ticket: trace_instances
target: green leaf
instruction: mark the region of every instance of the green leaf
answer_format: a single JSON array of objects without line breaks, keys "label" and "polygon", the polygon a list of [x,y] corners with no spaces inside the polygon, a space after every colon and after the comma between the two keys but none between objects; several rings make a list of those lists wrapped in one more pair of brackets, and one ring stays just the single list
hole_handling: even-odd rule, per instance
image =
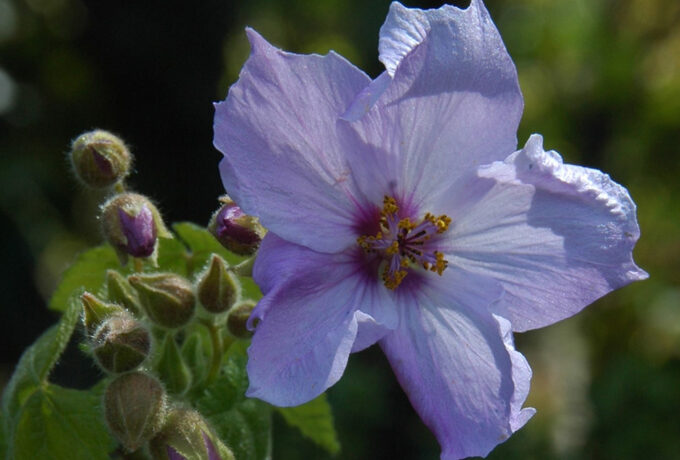
[{"label": "green leaf", "polygon": [[245,393],[248,386],[248,381],[245,367],[247,360],[246,352],[247,342],[236,342],[229,350],[221,374],[215,382],[205,389],[203,394],[196,400],[196,407],[200,412],[210,423],[225,444],[231,449],[238,460],[259,460],[271,458],[271,406],[259,400],[246,398]]},{"label": "green leaf", "polygon": [[308,403],[295,407],[289,407],[277,408],[278,412],[283,416],[287,423],[298,428],[304,435],[332,454],[339,452],[340,447],[333,422],[331,407],[326,398],[325,394],[321,395]]},{"label": "green leaf", "polygon": [[158,270],[165,272],[173,272],[183,276],[189,276],[187,266],[190,258],[190,254],[182,242],[174,238],[159,238],[158,252],[158,256],[157,260],[158,264]]},{"label": "green leaf", "polygon": [[47,458],[57,460],[104,460],[109,458],[109,454],[115,447],[115,442],[109,434],[101,412],[101,396],[94,391],[84,391],[68,389],[55,385],[45,385],[38,391],[34,392],[21,410],[14,437],[13,452],[9,452],[15,460]]},{"label": "green leaf", "polygon": [[244,261],[246,257],[236,255],[225,249],[214,237],[207,229],[190,222],[181,222],[173,224],[172,228],[183,241],[188,245],[191,250],[195,264],[195,268],[199,270],[206,264],[211,254],[214,253],[218,254],[226,260],[232,266]]},{"label": "green leaf", "polygon": [[[225,249],[213,236],[208,230],[195,224],[189,222],[175,223],[172,227],[179,237],[189,246],[191,253],[192,266],[194,271],[200,270],[207,264],[210,257],[213,253],[217,254],[224,258],[232,267],[248,259],[245,257],[236,255]],[[260,290],[251,278],[247,277],[239,277],[242,287],[242,297],[258,301],[262,296]]]},{"label": "green leaf", "polygon": [[45,384],[50,372],[67,345],[74,330],[80,314],[80,302],[70,301],[58,324],[48,329],[40,338],[23,353],[13,375],[4,392],[2,399],[2,409],[6,435],[11,438],[16,422],[16,418],[21,408],[29,398],[40,386]]},{"label": "green leaf", "polygon": [[100,292],[105,282],[106,270],[113,269],[129,273],[131,264],[126,268],[122,270],[117,256],[112,247],[105,245],[90,249],[78,255],[75,261],[64,273],[61,282],[50,300],[49,308],[53,310],[64,311],[72,298],[77,296],[84,290],[96,294]]}]

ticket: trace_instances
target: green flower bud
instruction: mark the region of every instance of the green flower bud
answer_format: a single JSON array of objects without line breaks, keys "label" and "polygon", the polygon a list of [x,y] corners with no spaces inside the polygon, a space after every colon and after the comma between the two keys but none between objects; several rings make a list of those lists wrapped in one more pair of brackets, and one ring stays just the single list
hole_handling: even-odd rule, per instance
[{"label": "green flower bud", "polygon": [[137,293],[132,287],[125,277],[115,270],[107,270],[106,277],[108,295],[108,299],[123,306],[128,310],[135,315],[140,315],[142,311],[140,302]]},{"label": "green flower bud", "polygon": [[190,370],[183,360],[173,334],[167,333],[162,345],[162,349],[159,360],[156,366],[159,375],[161,379],[165,384],[167,391],[172,394],[180,395],[186,392],[190,387],[192,378]]},{"label": "green flower bud", "polygon": [[214,213],[207,228],[225,248],[234,253],[240,255],[251,255],[255,253],[266,231],[257,218],[244,213],[232,199],[225,195],[219,199],[223,206]]},{"label": "green flower bud", "polygon": [[236,275],[244,277],[252,277],[253,268],[256,257],[253,256],[245,260],[237,265],[233,267],[233,271]]},{"label": "green flower bud", "polygon": [[73,168],[78,179],[87,186],[94,188],[101,188],[108,187],[125,178],[129,171],[132,157],[128,149],[122,140],[109,132],[101,130],[95,130],[81,135],[73,141],[70,156]]},{"label": "green flower bud", "polygon": [[102,323],[110,316],[123,313],[124,309],[118,305],[107,303],[102,301],[92,294],[88,292],[84,292],[81,296],[81,300],[83,307],[83,323],[88,336],[92,336],[100,325]]},{"label": "green flower bud", "polygon": [[187,280],[178,275],[171,273],[163,273],[159,274],[141,274],[129,276],[128,280],[139,296],[142,305],[149,319],[156,324],[166,328],[178,328],[188,323],[194,314],[195,306],[195,297],[192,284]]},{"label": "green flower bud", "polygon": [[231,309],[228,314],[227,321],[227,327],[230,333],[235,337],[242,339],[252,338],[253,332],[248,330],[247,326],[247,322],[255,306],[255,303],[251,301],[243,301]]},{"label": "green flower bud", "polygon": [[122,263],[126,263],[128,255],[135,257],[151,257],[155,252],[157,236],[166,237],[170,236],[157,209],[149,199],[142,195],[133,193],[122,193],[112,197],[102,207],[101,220],[103,233],[106,239],[115,249]]},{"label": "green flower bud", "polygon": [[197,289],[198,298],[206,310],[211,313],[218,314],[229,310],[233,305],[239,296],[240,286],[235,276],[228,271],[226,261],[218,255],[213,254],[209,265],[205,271],[199,278]]},{"label": "green flower bud", "polygon": [[109,384],[105,392],[104,399],[105,418],[111,432],[128,451],[135,451],[159,432],[163,425],[166,417],[166,398],[164,390],[158,380],[147,374],[140,372],[133,372],[120,375]]},{"label": "green flower bud", "polygon": [[120,373],[132,370],[139,366],[149,355],[151,340],[148,330],[128,313],[112,315],[100,325],[93,337],[93,345],[94,355],[101,367],[109,372]]},{"label": "green flower bud", "polygon": [[174,460],[178,454],[189,460],[235,460],[234,456],[230,449],[222,443],[209,427],[207,423],[197,411],[188,409],[174,409],[168,416],[167,421],[162,431],[150,441],[149,447],[153,460]]}]

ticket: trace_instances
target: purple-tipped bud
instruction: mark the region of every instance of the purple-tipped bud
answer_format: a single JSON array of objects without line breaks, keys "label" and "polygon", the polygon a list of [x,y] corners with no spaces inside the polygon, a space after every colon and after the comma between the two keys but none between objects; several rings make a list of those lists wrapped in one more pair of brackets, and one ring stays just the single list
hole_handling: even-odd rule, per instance
[{"label": "purple-tipped bud", "polygon": [[165,421],[166,412],[166,395],[158,380],[147,374],[140,372],[133,372],[120,375],[110,383],[105,392],[104,399],[105,418],[111,432],[120,442],[127,451],[135,451],[159,432]]},{"label": "purple-tipped bud", "polygon": [[234,456],[230,449],[222,443],[209,427],[198,411],[187,409],[175,409],[169,414],[165,425],[160,433],[149,442],[149,449],[154,460],[173,460],[190,459],[213,460],[234,460]]},{"label": "purple-tipped bud", "polygon": [[71,149],[71,162],[77,177],[84,184],[93,188],[101,188],[108,187],[123,179],[128,174],[132,157],[128,149],[123,141],[109,132],[98,129],[80,135],[73,142]]},{"label": "purple-tipped bud", "polygon": [[146,197],[133,193],[123,193],[113,197],[102,206],[102,225],[104,236],[116,250],[122,262],[126,262],[128,254],[134,257],[149,257],[154,253],[157,237],[161,233],[168,233],[156,208]]},{"label": "purple-tipped bud", "polygon": [[119,208],[118,213],[120,220],[122,230],[127,239],[126,252],[136,257],[147,257],[152,254],[154,249],[157,235],[157,231],[151,211],[146,205],[142,205],[137,215],[129,214],[128,211]]},{"label": "purple-tipped bud", "polygon": [[256,217],[246,215],[235,202],[225,195],[219,199],[223,206],[213,215],[209,224],[208,229],[223,246],[232,252],[239,255],[250,255],[254,254],[266,232]]}]

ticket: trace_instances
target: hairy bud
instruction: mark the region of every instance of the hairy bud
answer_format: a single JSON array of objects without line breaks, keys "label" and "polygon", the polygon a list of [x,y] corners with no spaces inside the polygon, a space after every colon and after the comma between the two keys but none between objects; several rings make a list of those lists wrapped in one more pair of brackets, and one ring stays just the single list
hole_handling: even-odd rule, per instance
[{"label": "hairy bud", "polygon": [[108,317],[99,327],[92,338],[94,355],[101,367],[109,372],[116,373],[126,372],[137,368],[149,355],[151,340],[148,330],[128,313],[121,313]]},{"label": "hairy bud", "polygon": [[81,135],[73,141],[70,156],[75,173],[79,180],[86,185],[93,188],[101,188],[108,187],[125,178],[129,172],[131,161],[131,155],[123,141],[115,135],[103,130],[95,130]]},{"label": "hairy bud", "polygon": [[89,292],[84,292],[81,296],[81,302],[83,306],[83,323],[86,331],[89,336],[93,335],[99,326],[110,316],[123,313],[124,309],[118,305],[104,302]]},{"label": "hairy bud", "polygon": [[166,398],[164,390],[158,380],[147,374],[140,372],[133,372],[120,375],[109,384],[105,392],[104,399],[105,418],[111,432],[128,451],[136,450],[158,433],[164,423],[166,414]]},{"label": "hairy bud", "polygon": [[230,333],[235,337],[242,339],[246,339],[252,337],[253,333],[247,329],[247,322],[255,306],[255,303],[251,301],[244,301],[236,305],[229,311],[227,321],[227,327]]},{"label": "hairy bud", "polygon": [[209,224],[208,229],[223,246],[232,252],[239,255],[251,255],[255,253],[258,248],[260,243],[266,232],[256,217],[246,215],[235,202],[225,195],[219,199],[223,206],[213,215]]},{"label": "hairy bud", "polygon": [[189,322],[195,312],[195,297],[192,284],[181,276],[171,273],[161,273],[159,274],[145,274],[133,275],[128,278],[129,282],[137,292],[144,310],[151,321],[160,326],[171,329],[183,326]]},{"label": "hairy bud", "polygon": [[149,199],[142,195],[133,193],[121,193],[113,197],[102,206],[101,222],[104,235],[107,241],[115,248],[122,263],[126,263],[128,254],[134,257],[148,257],[153,254],[156,246],[157,236],[165,236],[169,234],[156,208]]},{"label": "hairy bud", "polygon": [[154,460],[174,460],[180,458],[202,460],[235,460],[234,456],[230,449],[222,443],[209,427],[204,419],[197,411],[188,409],[174,409],[168,416],[167,421],[162,431],[150,441],[150,450]]},{"label": "hairy bud", "polygon": [[197,292],[199,300],[206,310],[211,313],[218,314],[226,311],[230,309],[238,298],[240,287],[236,277],[227,270],[227,263],[220,256],[213,254],[208,267],[204,273],[200,276],[197,288]]},{"label": "hairy bud", "polygon": [[125,277],[115,270],[107,270],[106,277],[108,299],[123,306],[128,310],[135,315],[141,314],[141,305],[137,294]]}]

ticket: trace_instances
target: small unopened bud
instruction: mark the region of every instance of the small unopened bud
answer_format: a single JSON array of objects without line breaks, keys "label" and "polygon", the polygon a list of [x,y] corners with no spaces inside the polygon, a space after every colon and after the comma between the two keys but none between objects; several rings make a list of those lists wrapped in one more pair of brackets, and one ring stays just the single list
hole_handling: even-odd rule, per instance
[{"label": "small unopened bud", "polygon": [[234,456],[231,450],[215,435],[201,415],[197,411],[188,409],[174,409],[168,416],[167,421],[161,432],[149,442],[150,451],[154,460],[174,460],[180,458],[202,460],[234,460]]},{"label": "small unopened bud", "polygon": [[141,313],[141,307],[138,295],[129,283],[125,277],[115,270],[107,270],[106,276],[108,299],[123,306],[133,314],[138,315]]},{"label": "small unopened bud", "polygon": [[208,312],[216,314],[224,312],[230,309],[238,298],[240,287],[235,276],[227,270],[227,264],[220,256],[213,254],[209,265],[205,272],[200,276],[197,288],[198,297],[201,303]]},{"label": "small unopened bud", "polygon": [[120,375],[113,380],[106,389],[104,400],[105,417],[111,432],[128,451],[135,451],[159,432],[164,423],[166,414],[166,398],[164,390],[158,380],[147,374],[140,372],[133,372]]},{"label": "small unopened bud", "polygon": [[133,288],[137,291],[142,305],[150,320],[156,324],[168,328],[177,328],[186,325],[194,314],[195,306],[195,297],[192,284],[181,276],[171,273],[162,273],[158,274],[146,274],[132,275],[128,279]]},{"label": "small unopened bud", "polygon": [[153,254],[156,247],[156,238],[160,233],[162,237],[168,233],[157,209],[145,196],[134,193],[122,193],[113,197],[102,206],[102,230],[107,241],[113,246],[122,262],[126,263],[128,254],[134,257],[148,257]]},{"label": "small unopened bud", "polygon": [[235,202],[225,195],[219,199],[223,206],[213,215],[209,224],[208,229],[223,246],[232,252],[239,255],[250,255],[254,254],[266,232],[256,217],[246,215]]},{"label": "small unopened bud", "polygon": [[236,305],[229,311],[227,319],[227,327],[229,332],[236,338],[245,339],[252,337],[253,332],[248,330],[247,326],[247,322],[255,306],[255,303],[251,301],[244,301]]},{"label": "small unopened bud", "polygon": [[102,188],[110,186],[125,178],[129,171],[131,162],[131,154],[122,140],[109,132],[101,130],[95,130],[81,135],[73,141],[70,155],[72,164],[77,177],[86,185],[93,188]]},{"label": "small unopened bud", "polygon": [[135,369],[145,360],[149,353],[151,340],[148,330],[128,313],[123,313],[110,316],[99,327],[92,338],[94,355],[101,367],[106,370],[113,373],[121,373]]},{"label": "small unopened bud", "polygon": [[81,297],[81,301],[83,306],[83,321],[87,334],[90,336],[95,333],[96,329],[110,316],[123,313],[124,309],[118,305],[104,302],[89,292],[84,292]]},{"label": "small unopened bud", "polygon": [[177,395],[183,394],[189,389],[192,379],[191,372],[185,363],[172,333],[168,333],[165,337],[162,347],[160,358],[156,366],[160,377],[165,384],[167,391],[172,394]]}]

